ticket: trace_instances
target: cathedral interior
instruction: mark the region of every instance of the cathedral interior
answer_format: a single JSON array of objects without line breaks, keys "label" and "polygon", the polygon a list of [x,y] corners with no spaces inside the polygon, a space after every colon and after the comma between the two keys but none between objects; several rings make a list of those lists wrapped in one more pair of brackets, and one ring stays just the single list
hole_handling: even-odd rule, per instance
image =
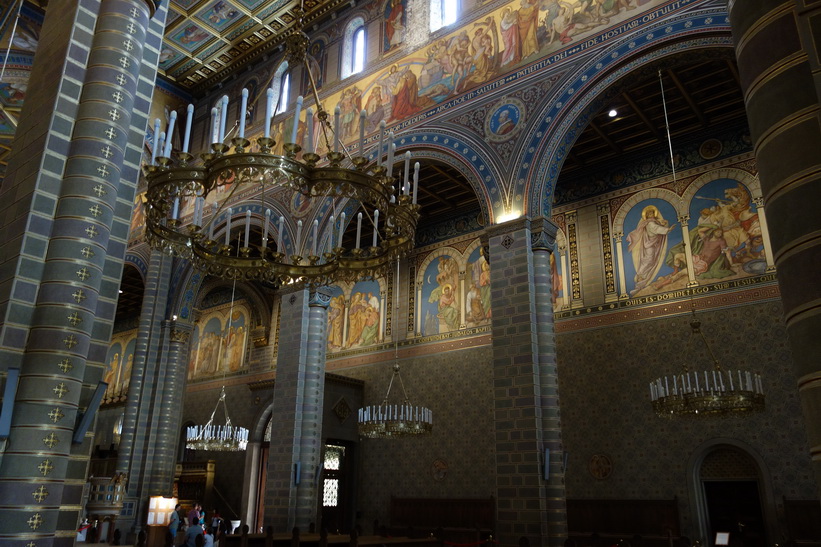
[{"label": "cathedral interior", "polygon": [[523,545],[622,547],[821,545],[821,215],[821,3],[811,0],[11,0],[0,6],[0,473],[0,544],[12,547],[54,547],[95,542],[165,546],[168,517],[177,502],[187,511],[196,504],[232,523],[222,545],[287,545],[298,528],[304,544]]}]

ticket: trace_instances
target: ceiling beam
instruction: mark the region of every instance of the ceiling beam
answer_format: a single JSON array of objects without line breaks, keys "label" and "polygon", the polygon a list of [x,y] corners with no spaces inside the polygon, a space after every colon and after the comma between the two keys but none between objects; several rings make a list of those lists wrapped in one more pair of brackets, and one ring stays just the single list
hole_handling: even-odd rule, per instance
[{"label": "ceiling beam", "polygon": [[644,112],[632,98],[626,90],[622,95],[622,96],[627,103],[654,136],[656,140],[661,141],[661,135],[656,126],[655,126]]},{"label": "ceiling beam", "polygon": [[591,121],[590,126],[605,143],[617,154],[623,153],[621,147],[616,144],[598,125],[595,121]]},{"label": "ceiling beam", "polygon": [[703,128],[707,128],[708,124],[707,120],[703,112],[686,89],[677,75],[672,69],[668,69],[668,73],[674,84],[681,94],[693,112],[699,120]]},{"label": "ceiling beam", "polygon": [[434,164],[429,166],[436,171],[436,172],[454,183],[461,188],[465,190],[469,190],[473,193],[473,188],[462,180],[460,178],[454,177]]}]

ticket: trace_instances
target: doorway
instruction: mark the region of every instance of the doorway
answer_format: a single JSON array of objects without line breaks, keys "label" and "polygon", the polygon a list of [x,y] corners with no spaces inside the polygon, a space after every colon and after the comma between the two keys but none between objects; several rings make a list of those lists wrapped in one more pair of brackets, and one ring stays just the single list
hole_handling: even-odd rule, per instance
[{"label": "doorway", "polygon": [[700,477],[703,495],[708,536],[705,542],[711,547],[717,545],[716,540],[718,532],[729,534],[726,538],[730,547],[766,547],[766,531],[762,505],[758,467],[752,457],[737,448],[721,447],[709,453],[705,458],[701,467]]},{"label": "doorway", "polygon": [[761,506],[758,482],[749,480],[735,480],[733,481],[704,481],[703,485],[707,508],[710,536],[710,544],[715,544],[716,534],[720,532],[729,533],[729,546],[734,547],[765,547],[764,519]]},{"label": "doorway", "polygon": [[353,448],[352,443],[337,441],[329,441],[325,446],[323,463],[321,499],[321,518],[322,526],[330,533],[348,533],[352,527],[353,521],[350,509],[353,505]]}]

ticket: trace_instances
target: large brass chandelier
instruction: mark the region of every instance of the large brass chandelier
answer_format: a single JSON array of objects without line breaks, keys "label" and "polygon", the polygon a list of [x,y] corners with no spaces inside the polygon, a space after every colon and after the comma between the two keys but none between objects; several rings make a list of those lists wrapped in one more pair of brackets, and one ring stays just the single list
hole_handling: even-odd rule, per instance
[{"label": "large brass chandelier", "polygon": [[[228,414],[225,387],[223,386],[218,400],[208,422],[203,425],[188,426],[186,430],[186,448],[190,450],[219,451],[241,451],[246,450],[249,436],[249,429],[233,425]],[[224,425],[214,423],[215,415],[221,403],[226,417]]]},{"label": "large brass chandelier", "polygon": [[[727,415],[765,410],[765,398],[760,374],[739,370],[734,371],[722,369],[705,336],[701,329],[701,322],[697,319],[693,310],[690,322],[691,331],[684,366],[680,373],[658,378],[650,383],[650,392],[652,405],[657,415],[664,417],[688,415],[694,416]],[[688,364],[696,339],[701,339],[713,363],[712,370],[690,370]]]},{"label": "large brass chandelier", "polygon": [[[394,438],[419,435],[426,435],[432,433],[433,421],[432,411],[424,406],[412,404],[406,390],[400,372],[400,367],[398,361],[398,339],[394,345],[394,361],[391,378],[385,395],[380,404],[364,406],[358,410],[358,434],[364,438]],[[398,296],[399,264],[397,260],[394,283],[395,306],[395,312],[398,317]],[[395,381],[399,386],[403,395],[395,402],[391,403],[391,394]]]},{"label": "large brass chandelier", "polygon": [[[340,141],[340,109],[335,110],[333,126],[320,102],[306,56],[309,39],[302,31],[291,34],[286,40],[288,66],[304,65],[317,109],[318,127],[328,153],[323,158],[315,151],[313,133],[313,111],[306,109],[307,133],[304,143],[296,143],[303,97],[298,97],[290,139],[283,144],[284,156],[271,153],[276,144],[269,134],[274,108],[273,91],[269,88],[263,135],[253,144],[244,136],[248,93],[243,89],[236,136],[226,143],[225,128],[228,109],[227,95],[211,113],[212,150],[201,155],[202,163],[195,164],[188,151],[193,105],[189,105],[183,146],[176,162],[172,160],[170,144],[175,116],[170,121],[164,147],[160,143],[153,148],[162,151],[145,170],[148,182],[146,210],[146,241],[153,247],[190,260],[195,267],[208,274],[227,279],[323,285],[385,275],[393,260],[406,255],[413,247],[419,212],[417,201],[419,163],[415,164],[411,183],[409,153],[405,154],[404,181],[393,175],[395,146],[393,131],[386,134],[384,121],[379,124],[378,147],[373,160],[365,156],[365,111],[361,112],[358,155],[352,156]],[[290,250],[283,242],[284,216],[276,220],[264,202],[265,194],[278,189],[288,189],[310,199],[330,199],[334,204],[352,200],[358,203],[356,241],[343,246],[343,234],[347,226],[344,210],[336,219],[332,214],[320,231],[319,219],[304,227],[298,221]],[[234,220],[236,227],[244,222],[245,238],[231,236],[233,210],[225,206],[232,196],[245,190],[257,190],[262,208],[246,207],[245,214]],[[207,218],[205,201],[210,193],[231,184],[230,195]],[[363,219],[374,231],[369,245],[361,243]],[[215,224],[225,219],[225,237],[221,242],[214,237]],[[194,200],[193,213],[183,220],[179,214],[181,206]],[[250,241],[251,226],[261,226],[261,244]],[[276,245],[268,238],[274,226],[279,226]]]},{"label": "large brass chandelier", "polygon": [[[731,371],[722,369],[701,328],[701,322],[696,318],[694,305],[691,300],[692,307],[690,324],[691,330],[682,373],[661,377],[651,381],[649,386],[652,405],[657,415],[666,417],[677,416],[699,416],[726,415],[762,411],[765,405],[765,401],[760,374],[742,370]],[[690,371],[689,364],[696,338],[702,341],[713,363],[712,369]],[[662,75],[659,69],[659,81],[674,185],[676,180],[675,164]]]}]

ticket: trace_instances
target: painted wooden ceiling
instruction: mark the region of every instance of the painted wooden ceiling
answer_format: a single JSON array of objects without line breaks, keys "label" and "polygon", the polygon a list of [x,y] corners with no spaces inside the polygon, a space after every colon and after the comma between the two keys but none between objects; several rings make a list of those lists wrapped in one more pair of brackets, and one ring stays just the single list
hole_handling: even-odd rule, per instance
[{"label": "painted wooden ceiling", "polygon": [[312,30],[351,6],[352,0],[240,0],[171,0],[167,17],[164,43],[160,56],[160,74],[195,96],[225,79],[238,70],[255,62],[280,48],[287,34],[300,28],[298,23],[300,3],[304,10],[303,26],[308,30]]}]

